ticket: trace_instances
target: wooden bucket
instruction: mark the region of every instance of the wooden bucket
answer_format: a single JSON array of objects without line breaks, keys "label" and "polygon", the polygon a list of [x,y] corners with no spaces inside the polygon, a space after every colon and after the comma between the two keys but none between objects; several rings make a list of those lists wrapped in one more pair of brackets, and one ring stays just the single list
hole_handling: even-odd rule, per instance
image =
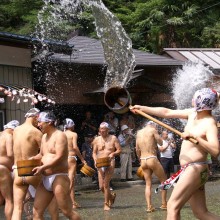
[{"label": "wooden bucket", "polygon": [[40,159],[36,160],[38,159],[34,160],[23,160],[17,161],[17,164],[18,176],[33,176],[33,171],[32,173],[33,168],[34,168],[41,165],[41,161]]},{"label": "wooden bucket", "polygon": [[128,112],[129,110],[129,106],[130,106],[132,102],[131,97],[127,89],[124,89],[126,88],[115,86],[117,87],[110,87],[106,92],[104,96],[104,101],[107,107],[111,110],[118,114],[122,114]]},{"label": "wooden bucket", "polygon": [[139,178],[144,180],[144,174],[142,169],[141,166],[140,166],[137,170],[136,174]]},{"label": "wooden bucket", "polygon": [[106,157],[102,158],[98,158],[96,161],[96,167],[98,168],[105,167],[109,167],[110,165],[110,158],[109,157]]},{"label": "wooden bucket", "polygon": [[80,170],[82,173],[90,177],[92,177],[94,175],[96,171],[92,168],[89,166],[85,164],[84,164],[82,168]]}]

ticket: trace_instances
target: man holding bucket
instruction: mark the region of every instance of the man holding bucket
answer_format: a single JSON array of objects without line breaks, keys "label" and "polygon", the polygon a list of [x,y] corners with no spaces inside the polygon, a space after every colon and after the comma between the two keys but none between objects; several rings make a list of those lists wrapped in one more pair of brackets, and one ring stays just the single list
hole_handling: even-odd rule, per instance
[{"label": "man holding bucket", "polygon": [[45,210],[55,195],[58,206],[67,218],[73,220],[79,220],[80,216],[76,212],[72,210],[72,204],[70,196],[70,181],[68,175],[68,150],[67,146],[68,144],[66,135],[55,127],[55,115],[51,112],[40,112],[38,119],[38,126],[44,135],[42,137],[40,153],[33,158],[36,159],[41,159],[42,165],[34,168],[33,171],[35,176],[42,175],[42,181],[38,187],[36,193],[34,204],[33,213],[33,220],[43,219],[43,215]]},{"label": "man holding bucket", "polygon": [[11,169],[14,161],[13,150],[13,132],[15,128],[20,124],[17,120],[13,120],[8,123],[4,126],[4,130],[0,135],[0,205],[1,205],[5,202],[5,216],[7,220],[11,219],[13,210],[13,182],[11,174]]},{"label": "man holding bucket", "polygon": [[13,168],[14,180],[13,188],[14,202],[14,208],[12,218],[12,220],[21,220],[22,216],[23,206],[23,202],[25,199],[26,194],[28,190],[29,185],[33,185],[36,189],[41,180],[41,176],[22,176],[22,177],[18,175],[19,169],[17,165],[17,161],[27,160],[31,157],[37,155],[39,151],[41,142],[42,134],[37,128],[37,119],[40,112],[38,108],[31,108],[25,115],[26,120],[23,124],[19,126],[14,130],[13,137],[14,164]]},{"label": "man holding bucket", "polygon": [[[137,132],[136,141],[136,152],[141,164],[141,167],[143,171],[146,184],[145,192],[145,196],[147,204],[147,212],[150,213],[155,211],[155,209],[152,205],[151,200],[152,174],[154,173],[157,176],[161,183],[165,181],[166,180],[166,176],[162,166],[161,165],[157,157],[157,144],[162,144],[162,140],[156,128],[156,124],[154,122],[150,121],[149,121],[146,126]],[[166,198],[166,191],[162,190],[161,194],[162,198],[162,205],[159,209],[166,209],[167,205]]]},{"label": "man holding bucket", "polygon": [[[193,108],[182,110],[173,110],[161,107],[150,107],[137,105],[133,106],[131,110],[135,113],[135,110],[139,110],[149,114],[154,115],[159,117],[187,119],[188,120],[183,133],[182,134],[183,141],[179,158],[181,167],[177,174],[175,174],[158,187],[158,189],[167,189],[180,177],[174,189],[168,202],[167,213],[167,220],[180,219],[180,213],[181,209],[188,200],[196,218],[205,220],[210,219],[220,219],[219,217],[209,212],[207,209],[205,198],[205,184],[208,178],[208,173],[207,154],[209,153],[216,158],[220,152],[218,138],[218,131],[216,122],[212,115],[212,110],[218,105],[218,94],[215,90],[208,88],[203,88],[203,89],[196,91],[193,97],[192,102]],[[198,142],[197,144],[189,141],[189,138],[193,138]]]},{"label": "man holding bucket", "polygon": [[64,121],[64,133],[65,133],[67,137],[68,147],[68,153],[69,151],[68,158],[68,170],[70,181],[70,194],[72,201],[73,209],[82,207],[75,201],[75,182],[77,163],[77,155],[83,164],[86,163],[79,150],[77,143],[78,136],[76,132],[73,132],[75,124],[73,120],[69,118],[66,118]]},{"label": "man holding bucket", "polygon": [[114,172],[115,162],[115,156],[120,154],[121,150],[121,148],[118,140],[116,136],[109,134],[109,124],[106,122],[102,122],[99,128],[99,132],[100,136],[96,137],[92,143],[93,147],[93,156],[95,163],[96,166],[98,170],[99,186],[101,190],[104,194],[104,209],[105,211],[109,211],[111,206],[114,202],[116,195],[115,193],[110,193],[110,181]]}]

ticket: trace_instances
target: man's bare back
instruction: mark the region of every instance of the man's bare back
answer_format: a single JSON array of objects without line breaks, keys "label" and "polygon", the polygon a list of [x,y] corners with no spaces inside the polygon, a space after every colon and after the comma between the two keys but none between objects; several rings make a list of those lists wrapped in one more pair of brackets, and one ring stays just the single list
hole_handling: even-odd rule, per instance
[{"label": "man's bare back", "polygon": [[68,147],[69,155],[74,156],[78,155],[76,154],[76,150],[74,148],[74,144],[77,145],[77,140],[78,136],[77,133],[69,130],[66,130],[64,133],[66,134],[68,143]]},{"label": "man's bare back", "polygon": [[11,175],[11,171],[13,163],[13,131],[19,124],[18,120],[13,120],[4,126],[4,130],[0,135],[0,204],[1,206],[5,200],[5,216],[7,220],[11,220],[13,209],[13,180]]},{"label": "man's bare back", "polygon": [[147,126],[142,129],[138,131],[136,139],[136,146],[141,153],[140,155],[141,157],[145,157],[155,155],[156,157],[157,153],[157,143],[161,143],[162,140],[161,139],[157,131],[154,127],[150,126]]},{"label": "man's bare back", "polygon": [[[145,193],[146,200],[147,206],[147,212],[152,212],[156,209],[152,206],[151,197],[152,172],[153,173],[157,176],[161,183],[165,181],[166,177],[166,176],[162,167],[158,159],[157,158],[157,144],[162,144],[162,140],[158,133],[157,129],[156,128],[156,124],[150,121],[144,128],[138,131],[136,138],[136,150],[138,158],[140,159],[141,167],[143,171],[146,184]],[[161,208],[166,209],[166,191],[162,190],[161,192],[162,200],[162,204]]]},{"label": "man's bare back", "polygon": [[82,163],[85,163],[85,161],[82,156],[79,149],[77,144],[78,136],[76,132],[74,132],[74,128],[75,124],[73,120],[69,118],[66,118],[64,121],[64,132],[67,138],[68,154],[68,174],[70,181],[70,194],[74,210],[76,208],[82,207],[75,201],[75,180],[77,165],[77,159],[76,155],[80,159]]},{"label": "man's bare back", "polygon": [[68,161],[70,162],[74,160],[75,162],[76,160],[76,159],[72,157],[74,156],[78,156],[78,157],[81,161],[81,162],[85,163],[85,161],[82,156],[78,147],[77,143],[78,137],[77,133],[69,129],[66,129],[64,133],[66,134],[68,147],[68,156],[69,154]]},{"label": "man's bare back", "polygon": [[16,165],[17,160],[22,160],[29,159],[29,158],[38,154],[40,148],[40,144],[42,136],[42,133],[35,127],[31,124],[29,123],[25,123],[15,129],[13,137],[14,143],[13,149],[14,153],[15,163]]},{"label": "man's bare back", "polygon": [[30,184],[36,188],[39,184],[41,180],[41,176],[26,176],[22,177],[18,176],[17,163],[18,160],[26,160],[38,154],[40,147],[41,142],[42,134],[37,128],[37,118],[39,113],[39,109],[35,108],[31,108],[25,115],[25,122],[14,130],[13,136],[14,166],[14,171],[13,169],[14,179],[13,189],[14,195],[14,208],[12,218],[12,220],[21,220],[22,218],[23,206],[23,202],[27,192]]},{"label": "man's bare back", "polygon": [[11,121],[5,125],[4,126],[4,132],[3,130],[0,134],[0,165],[7,167],[7,169],[11,171],[14,160],[13,145],[13,134],[14,130],[19,124],[20,123],[16,120],[12,120],[14,121]]}]

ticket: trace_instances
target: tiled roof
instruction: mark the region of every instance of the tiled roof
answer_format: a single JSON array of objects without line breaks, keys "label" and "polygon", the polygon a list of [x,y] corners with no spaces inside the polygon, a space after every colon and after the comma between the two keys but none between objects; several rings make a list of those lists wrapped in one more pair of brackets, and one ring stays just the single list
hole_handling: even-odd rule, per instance
[{"label": "tiled roof", "polygon": [[[75,36],[68,41],[69,44],[73,44],[74,46],[74,50],[72,55],[71,58],[69,56],[60,54],[56,54],[51,57],[55,59],[64,62],[78,63],[91,64],[103,65],[105,63],[104,59],[104,55],[102,45],[100,40],[95,39],[83,36]],[[148,52],[144,52],[139,50],[134,50],[134,53],[136,61],[137,66],[178,66],[182,65],[182,62],[168,57],[154,54]]]},{"label": "tiled roof", "polygon": [[196,62],[201,61],[205,64],[210,66],[211,69],[215,70],[220,71],[220,48],[164,48],[165,53],[166,53],[171,57],[177,60],[183,61],[184,62],[189,60],[193,62]]}]

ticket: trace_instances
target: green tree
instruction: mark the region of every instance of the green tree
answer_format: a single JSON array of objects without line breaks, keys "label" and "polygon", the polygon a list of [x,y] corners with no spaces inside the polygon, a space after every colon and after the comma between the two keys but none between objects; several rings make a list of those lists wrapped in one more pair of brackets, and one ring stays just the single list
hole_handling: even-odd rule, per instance
[{"label": "green tree", "polygon": [[[157,53],[160,53],[164,47],[219,47],[220,43],[220,21],[220,4],[219,0],[190,0],[192,1],[169,0],[102,0],[108,9],[118,17],[126,31],[132,40],[134,48],[140,49]],[[0,31],[10,32],[20,34],[29,35],[35,32],[38,21],[38,14],[44,5],[43,0],[1,0],[0,11]],[[83,5],[83,12],[74,17],[67,13],[62,15],[63,21],[48,23],[45,31],[47,38],[58,39],[67,39],[71,32],[78,31],[83,35],[97,37],[94,25],[94,19],[89,7]],[[45,20],[50,19],[50,11],[53,5],[52,0],[43,15]]]},{"label": "green tree", "polygon": [[43,4],[43,1],[41,0],[1,0],[0,9],[0,31],[4,31],[9,32],[21,34],[29,34],[33,33],[33,31],[37,23],[37,17],[38,11],[42,8]]}]

